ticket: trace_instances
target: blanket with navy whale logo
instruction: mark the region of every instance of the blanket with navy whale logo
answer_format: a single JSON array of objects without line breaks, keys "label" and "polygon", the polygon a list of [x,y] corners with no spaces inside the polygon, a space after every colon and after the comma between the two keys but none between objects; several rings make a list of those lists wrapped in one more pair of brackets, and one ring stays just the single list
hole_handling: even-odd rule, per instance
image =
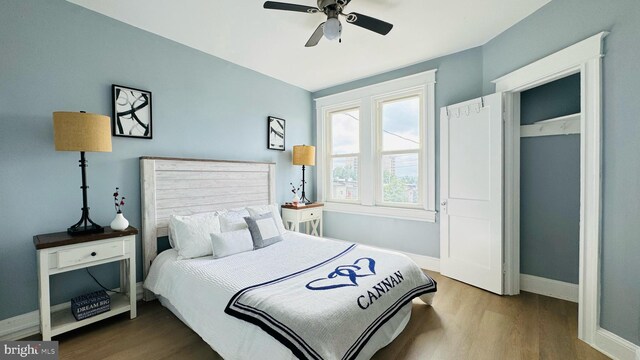
[{"label": "blanket with navy whale logo", "polygon": [[230,315],[257,325],[286,346],[300,359],[355,359],[374,333],[415,297],[436,291],[436,282],[423,272],[413,261],[403,254],[379,250],[350,243],[342,251],[329,258],[322,258],[296,272],[247,287],[237,292],[228,303],[225,312]]}]

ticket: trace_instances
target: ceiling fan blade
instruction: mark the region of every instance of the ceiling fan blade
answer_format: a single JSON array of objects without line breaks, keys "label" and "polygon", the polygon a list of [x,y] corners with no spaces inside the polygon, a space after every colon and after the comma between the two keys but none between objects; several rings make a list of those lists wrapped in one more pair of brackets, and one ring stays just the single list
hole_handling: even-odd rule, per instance
[{"label": "ceiling fan blade", "polygon": [[323,21],[317,28],[309,39],[305,45],[305,47],[312,47],[317,45],[322,38],[324,34],[323,33],[323,27],[325,23]]},{"label": "ceiling fan blade", "polygon": [[266,1],[263,6],[266,9],[270,9],[281,10],[301,12],[310,13],[318,13],[320,10],[317,8],[305,5],[301,5],[286,3],[270,1]]},{"label": "ceiling fan blade", "polygon": [[384,21],[368,16],[353,12],[354,13],[346,14],[346,18],[347,22],[375,32],[380,34],[385,35],[389,33],[393,27],[393,25]]}]

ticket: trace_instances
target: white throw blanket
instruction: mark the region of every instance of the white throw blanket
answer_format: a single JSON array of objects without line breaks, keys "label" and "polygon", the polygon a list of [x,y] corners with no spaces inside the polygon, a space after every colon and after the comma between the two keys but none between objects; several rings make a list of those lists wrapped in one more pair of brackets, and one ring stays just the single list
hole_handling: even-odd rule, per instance
[{"label": "white throw blanket", "polygon": [[320,259],[314,264],[295,272],[244,288],[232,297],[225,311],[228,314],[257,325],[288,347],[298,358],[321,359],[354,359],[374,333],[405,305],[417,296],[436,291],[436,282],[423,273],[413,261],[401,254],[377,250],[353,244],[345,244],[343,250],[332,256]]}]

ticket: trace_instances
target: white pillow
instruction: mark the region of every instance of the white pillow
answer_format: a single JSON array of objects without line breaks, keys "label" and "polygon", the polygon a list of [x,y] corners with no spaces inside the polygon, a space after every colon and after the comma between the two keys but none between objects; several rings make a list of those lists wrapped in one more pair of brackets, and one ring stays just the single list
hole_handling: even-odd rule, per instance
[{"label": "white pillow", "polygon": [[173,233],[175,232],[172,226],[171,225],[171,221],[169,221],[168,224],[168,239],[170,246],[170,247],[175,249],[176,247],[173,239],[174,239],[176,235]]},{"label": "white pillow", "polygon": [[188,216],[172,215],[169,221],[169,227],[174,249],[178,251],[178,259],[186,259],[212,255],[213,253],[210,238],[210,233],[220,233],[220,223],[218,214],[213,212]]},{"label": "white pillow", "polygon": [[221,258],[239,253],[253,250],[254,246],[251,234],[248,228],[245,229],[221,233],[214,233],[210,234],[211,242],[214,252],[214,258]]},{"label": "white pillow", "polygon": [[246,208],[237,208],[228,210],[227,210],[219,215],[220,221],[220,228],[221,232],[226,232],[239,230],[246,229],[247,225],[243,218],[250,215]]},{"label": "white pillow", "polygon": [[256,216],[271,212],[278,228],[279,233],[283,235],[286,231],[283,222],[279,209],[278,204],[274,203],[269,205],[256,206],[246,207],[251,216]]}]

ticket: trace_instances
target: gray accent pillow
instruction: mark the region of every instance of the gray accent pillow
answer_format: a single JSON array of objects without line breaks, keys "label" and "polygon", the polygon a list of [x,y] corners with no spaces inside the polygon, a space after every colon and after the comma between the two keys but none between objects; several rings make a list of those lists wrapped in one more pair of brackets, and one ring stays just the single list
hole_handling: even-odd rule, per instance
[{"label": "gray accent pillow", "polygon": [[259,249],[283,240],[282,235],[271,212],[264,214],[246,217],[244,218],[252,237],[254,249]]}]

